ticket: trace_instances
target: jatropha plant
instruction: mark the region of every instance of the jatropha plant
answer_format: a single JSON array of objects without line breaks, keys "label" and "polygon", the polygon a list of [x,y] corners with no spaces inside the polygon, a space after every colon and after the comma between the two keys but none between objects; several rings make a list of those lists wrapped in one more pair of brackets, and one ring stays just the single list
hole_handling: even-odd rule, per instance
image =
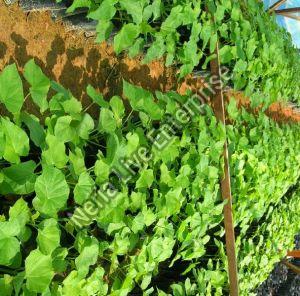
[{"label": "jatropha plant", "polygon": [[[275,247],[269,243],[274,240],[282,249],[290,243],[294,228],[287,228],[289,221],[296,219],[297,211],[291,211],[289,220],[278,219],[285,205],[280,203],[280,198],[299,176],[299,125],[278,125],[261,112],[258,117],[238,108],[232,99],[227,109],[231,124],[226,128],[218,123],[210,107],[190,93],[182,96],[175,92],[150,92],[123,81],[123,98],[115,96],[107,100],[89,84],[87,91],[92,103],[91,108],[99,108],[99,118],[92,118],[70,91],[45,76],[32,59],[25,66],[23,76],[30,86],[29,92],[24,94],[22,80],[14,64],[7,66],[0,75],[0,98],[3,112],[0,119],[0,202],[1,206],[0,233],[0,290],[3,295],[189,295],[224,295],[228,292],[227,260],[224,248],[223,205],[220,196],[220,181],[223,175],[223,148],[227,133],[229,142],[236,226],[240,233],[238,240],[240,275],[245,295],[250,295],[257,284],[266,277],[266,269],[259,268],[255,258],[269,268],[272,264]],[[249,242],[249,230],[254,222],[262,225],[255,237],[265,237],[259,242],[266,252],[260,257],[255,256],[254,245]],[[280,226],[289,234],[289,239],[281,235],[276,238],[277,232],[264,231],[270,227],[261,220],[280,204],[270,224],[273,230]],[[39,110],[35,115],[24,108],[24,100],[32,100]],[[251,264],[251,283],[247,268]],[[256,280],[253,286],[252,278],[256,273]]]}]

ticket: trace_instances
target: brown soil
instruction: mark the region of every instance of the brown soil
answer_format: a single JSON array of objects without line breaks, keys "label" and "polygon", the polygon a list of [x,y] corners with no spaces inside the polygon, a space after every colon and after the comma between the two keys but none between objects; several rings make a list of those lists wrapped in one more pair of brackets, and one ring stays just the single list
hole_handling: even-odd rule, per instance
[{"label": "brown soil", "polygon": [[[300,113],[298,113],[293,109],[285,104],[286,103],[276,102],[271,105],[265,112],[269,117],[278,122],[284,123],[295,122],[300,122]],[[227,92],[225,96],[227,100],[232,97],[233,97],[237,100],[239,108],[240,107],[244,107],[248,110],[252,112],[257,113],[258,109],[255,110],[251,109],[250,104],[250,99],[247,97],[241,92],[236,92],[231,90]]]},{"label": "brown soil", "polygon": [[65,87],[71,90],[74,96],[82,100],[83,105],[89,105],[89,101],[85,93],[86,86],[90,84],[107,96],[118,95],[122,94],[122,80],[124,79],[135,84],[151,90],[163,90],[176,89],[177,85],[173,83],[175,79],[176,74],[174,69],[165,67],[162,61],[156,61],[148,65],[141,65],[141,57],[134,59],[130,59],[124,56],[116,56],[113,51],[112,47],[106,43],[99,44],[95,44],[93,38],[85,38],[82,32],[68,32],[62,23],[53,22],[48,13],[32,12],[26,15],[21,10],[16,4],[7,8],[1,0],[0,3],[0,72],[7,64],[15,62],[21,72],[26,62],[32,58],[40,65],[47,76],[59,82]]},{"label": "brown soil", "polygon": [[[85,92],[87,85],[90,84],[108,97],[122,94],[122,83],[123,79],[149,90],[159,90],[163,91],[176,90],[182,94],[189,88],[195,93],[202,88],[203,82],[201,78],[195,79],[190,76],[180,83],[176,80],[176,68],[165,67],[163,61],[155,61],[147,65],[141,65],[141,58],[130,59],[124,55],[116,56],[111,45],[106,43],[95,44],[93,38],[86,38],[82,32],[69,32],[62,23],[52,21],[48,13],[32,12],[25,15],[17,5],[7,7],[0,0],[0,72],[8,64],[15,62],[21,72],[28,59],[34,58],[48,77],[59,82],[65,87],[71,90],[74,96],[81,100],[84,106],[88,106],[90,101]],[[285,108],[280,104],[276,104],[267,112],[271,117],[279,121],[300,121],[299,115],[295,115],[291,108]],[[235,97],[249,107],[249,100],[240,93],[235,93]],[[35,107],[28,99],[25,106],[34,113],[38,113]],[[94,106],[88,111],[97,116],[99,110]],[[24,82],[25,88],[29,86]]]}]

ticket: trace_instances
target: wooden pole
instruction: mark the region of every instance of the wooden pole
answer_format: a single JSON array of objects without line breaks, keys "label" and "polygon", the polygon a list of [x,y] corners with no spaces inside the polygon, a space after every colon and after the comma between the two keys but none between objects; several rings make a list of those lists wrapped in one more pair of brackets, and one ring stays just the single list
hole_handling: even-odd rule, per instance
[{"label": "wooden pole", "polygon": [[287,1],[288,0],[280,0],[278,1],[271,6],[268,10],[269,13],[271,13]]},{"label": "wooden pole", "polygon": [[285,265],[294,272],[298,274],[300,274],[300,268],[298,267],[286,260],[282,260],[282,263]]},{"label": "wooden pole", "polygon": [[282,13],[277,13],[277,15],[279,15],[289,18],[294,19],[300,21],[300,16],[297,16],[289,13],[285,13],[281,12]]},{"label": "wooden pole", "polygon": [[292,250],[294,251],[289,251],[287,254],[287,256],[296,258],[300,258],[300,250]]},{"label": "wooden pole", "polygon": [[[224,207],[224,224],[225,228],[226,248],[226,252],[228,259],[228,271],[229,275],[230,295],[233,296],[238,296],[239,294],[238,282],[237,261],[235,249],[235,237],[233,217],[232,210],[232,199],[231,190],[230,173],[228,151],[227,140],[224,145],[223,155],[224,157],[224,176],[221,182],[221,191],[223,200],[228,201]],[[214,89],[214,94],[212,100],[213,107],[216,117],[225,127],[226,123],[223,92],[220,67],[219,46],[217,42],[215,53],[217,57],[210,62],[211,72],[214,77],[214,81],[216,82]]]},{"label": "wooden pole", "polygon": [[275,10],[275,12],[276,14],[287,13],[287,14],[300,12],[300,7],[296,7],[292,8],[288,8],[279,10]]}]

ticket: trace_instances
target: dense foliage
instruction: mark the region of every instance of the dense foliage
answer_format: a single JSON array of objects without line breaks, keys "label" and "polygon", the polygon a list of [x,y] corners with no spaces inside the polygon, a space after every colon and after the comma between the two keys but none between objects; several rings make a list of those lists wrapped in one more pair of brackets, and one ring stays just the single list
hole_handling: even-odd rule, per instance
[{"label": "dense foliage", "polygon": [[[210,107],[204,105],[191,111],[193,116],[178,117],[177,113],[190,101],[191,95],[181,96],[174,92],[154,94],[125,82],[123,90],[127,103],[115,95],[107,102],[91,85],[86,89],[93,102],[91,107],[100,109],[99,120],[94,120],[68,90],[45,76],[32,59],[25,65],[24,76],[30,86],[30,93],[24,97],[22,81],[14,64],[6,67],[0,76],[0,100],[6,108],[8,116],[0,116],[0,202],[1,206],[0,237],[0,287],[1,295],[97,295],[224,295],[228,292],[227,259],[224,251],[223,204],[220,200],[219,184],[222,173],[222,152],[226,134],[224,127],[218,124]],[[266,273],[256,269],[259,262],[266,262],[269,271],[273,258],[248,256],[256,251],[247,234],[249,224],[260,219],[267,212],[270,217],[270,205],[277,205],[281,197],[299,176],[299,144],[296,139],[300,129],[298,125],[280,127],[262,114],[257,118],[245,111],[239,113],[232,100],[228,109],[233,126],[228,128],[233,165],[234,197],[235,215],[240,234],[238,242],[243,291],[256,288],[251,281],[256,271],[262,280]],[[76,211],[97,198],[107,181],[117,194],[96,210],[92,217],[81,227],[70,219]],[[30,99],[37,105],[44,120],[26,112],[23,107],[25,98]],[[271,224],[264,224],[253,237],[265,236],[265,229],[278,222],[274,213]],[[283,243],[284,238],[281,234],[277,239],[279,245]],[[138,158],[140,148],[144,149],[143,157]],[[131,160],[129,167],[124,166],[124,160]],[[276,253],[276,244],[271,250]],[[247,266],[252,269],[251,277]]]},{"label": "dense foliage", "polygon": [[247,240],[240,241],[238,245],[239,253],[239,274],[241,295],[256,295],[253,288],[259,286],[262,282],[266,280],[273,269],[276,263],[283,259],[286,255],[286,250],[293,250],[295,245],[295,233],[300,233],[300,222],[299,209],[300,197],[299,182],[297,188],[293,194],[289,195],[278,203],[276,207],[270,207],[268,213],[263,221],[257,227],[253,227],[251,235]]},{"label": "dense foliage", "polygon": [[215,57],[214,52],[218,39],[220,43],[221,64],[227,65],[234,73],[232,84],[236,90],[245,90],[246,94],[252,97],[254,105],[264,100],[266,104],[278,100],[292,100],[296,102],[300,101],[300,89],[299,84],[300,66],[299,51],[293,47],[290,35],[276,24],[275,19],[265,12],[262,1],[252,0],[248,1],[210,0],[201,1],[197,0],[171,0],[167,1],[155,0],[144,0],[140,1],[130,0],[74,0],[69,10],[71,12],[80,7],[87,7],[89,11],[88,17],[99,22],[97,29],[98,33],[97,41],[101,42],[112,37],[114,48],[117,54],[128,49],[129,56],[133,57],[145,49],[146,53],[142,61],[147,63],[154,59],[165,57],[167,66],[174,64],[180,68],[180,78],[196,70],[206,69],[209,61]]},{"label": "dense foliage", "polygon": [[261,113],[258,117],[243,110],[238,110],[234,99],[228,105],[228,112],[231,123],[227,127],[231,155],[230,162],[231,166],[234,216],[236,228],[238,234],[236,248],[238,252],[238,264],[241,295],[255,295],[255,288],[266,279],[272,270],[275,263],[279,261],[286,255],[286,251],[293,248],[295,234],[300,233],[299,214],[299,203],[300,195],[299,188],[292,196],[289,194],[283,198],[292,185],[296,184],[300,176],[300,144],[299,140],[300,130],[300,125],[279,125]]},{"label": "dense foliage", "polygon": [[[213,262],[206,259],[206,245],[222,234],[222,213],[223,205],[219,200],[219,180],[221,155],[225,137],[224,128],[219,126],[209,107],[205,107],[206,115],[195,116],[179,128],[171,137],[172,143],[161,149],[151,143],[147,134],[155,126],[155,131],[172,117],[175,111],[188,100],[189,96],[180,96],[175,93],[156,93],[156,104],[153,95],[124,81],[124,95],[129,101],[133,112],[127,113],[120,97],[114,97],[108,102],[89,85],[87,91],[96,104],[101,106],[99,121],[95,122],[68,90],[49,80],[31,59],[25,66],[24,76],[31,86],[29,95],[46,117],[43,123],[36,117],[21,110],[24,100],[22,83],[15,65],[7,66],[0,77],[0,98],[14,119],[2,115],[0,128],[1,150],[1,204],[0,243],[1,247],[0,264],[6,268],[0,270],[5,275],[1,282],[1,290],[6,295],[17,295],[21,290],[25,296],[40,293],[44,295],[125,295],[134,290],[139,294],[143,290],[146,294],[157,293],[163,294],[158,287],[166,285],[164,289],[181,295],[181,290],[208,292],[213,289],[221,292],[226,280],[226,272],[217,260]],[[92,192],[108,180],[117,188],[118,193],[82,230],[71,223],[69,218],[78,206],[82,205],[92,196]],[[147,154],[153,154],[146,161],[130,166],[135,173],[120,180],[111,168],[122,170],[120,158],[130,158],[141,146],[147,149]],[[177,272],[194,273],[193,283],[188,278],[183,286],[172,281],[167,284],[154,277],[168,268]],[[47,103],[47,94],[50,87],[56,92]]]},{"label": "dense foliage", "polygon": [[235,222],[237,226],[241,227],[242,233],[245,233],[251,223],[259,221],[266,213],[271,205],[276,205],[292,184],[295,184],[300,176],[300,143],[299,138],[300,132],[300,128],[298,124],[286,124],[280,125],[262,113],[257,116],[249,113],[243,108],[238,110],[234,99],[232,99],[228,107],[229,118],[232,123],[227,125],[227,133],[229,140],[229,149],[232,154],[230,159],[232,178],[232,187],[234,200],[235,216]]}]

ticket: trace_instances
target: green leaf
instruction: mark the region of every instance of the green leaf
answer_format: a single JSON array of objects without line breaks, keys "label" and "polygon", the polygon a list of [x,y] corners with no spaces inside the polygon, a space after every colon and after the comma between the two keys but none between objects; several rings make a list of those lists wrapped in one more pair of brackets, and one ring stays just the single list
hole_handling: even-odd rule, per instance
[{"label": "green leaf", "polygon": [[57,121],[55,126],[55,130],[54,130],[56,138],[64,143],[69,142],[76,142],[77,135],[76,130],[72,125],[72,120],[73,120],[71,116],[61,116],[63,117],[59,117]]},{"label": "green leaf", "polygon": [[11,220],[15,220],[18,222],[21,231],[30,220],[30,216],[31,216],[30,210],[26,202],[21,198],[15,202],[15,203],[9,210],[9,215]]},{"label": "green leaf", "polygon": [[69,194],[69,188],[67,183],[65,177],[61,171],[53,167],[49,166],[43,167],[42,175],[37,178],[35,185],[36,196],[33,200],[33,204],[35,209],[41,213],[52,217],[56,217],[58,211],[64,208],[66,204]]},{"label": "green leaf", "polygon": [[64,99],[63,94],[59,93],[55,95],[50,99],[49,104],[50,111],[54,114],[58,113],[59,114],[63,113],[64,112],[63,108],[61,104],[61,101]]},{"label": "green leaf", "polygon": [[178,5],[173,7],[172,8],[170,14],[168,14],[166,20],[162,23],[161,27],[161,31],[166,32],[174,32],[176,29],[177,28],[181,26],[183,22],[182,13],[183,7],[182,5]]},{"label": "green leaf", "polygon": [[155,238],[151,241],[147,247],[150,259],[151,258],[155,261],[159,263],[164,261],[169,258],[172,255],[175,242],[176,241],[172,238],[165,237],[167,238],[158,237],[160,238]]},{"label": "green leaf", "polygon": [[118,159],[118,151],[123,149],[122,148],[123,144],[121,143],[120,142],[118,137],[117,134],[113,133],[115,134],[110,134],[108,138],[107,143],[106,159],[110,165],[111,164],[115,162],[114,161],[117,157]]},{"label": "green leaf", "polygon": [[9,266],[12,264],[13,260],[17,255],[20,251],[20,243],[15,237],[5,236],[0,230],[0,250],[1,248],[0,257],[0,265]]},{"label": "green leaf", "polygon": [[[172,65],[174,61],[176,52],[176,37],[172,36],[174,35],[169,35],[166,40],[166,47],[167,53],[165,65],[168,67]],[[197,49],[195,52],[197,53]]]},{"label": "green leaf", "polygon": [[36,167],[36,163],[34,161],[30,160],[30,161],[25,162],[8,167],[3,169],[2,171],[6,177],[12,180],[16,183],[21,184],[25,184],[28,180],[30,178],[34,175],[34,171]]},{"label": "green leaf", "polygon": [[236,63],[233,71],[241,73],[245,72],[247,69],[247,62],[240,59],[241,60],[236,61],[238,62]]},{"label": "green leaf", "polygon": [[212,54],[208,56],[207,56],[203,65],[202,64],[202,69],[207,69],[208,62],[209,64],[214,58],[215,60],[217,56],[216,54]]},{"label": "green leaf", "polygon": [[82,205],[84,202],[86,200],[90,198],[91,198],[93,190],[95,186],[94,180],[90,177],[89,173],[85,172],[83,172],[79,177],[78,183],[76,185],[74,189],[74,198],[77,204]]},{"label": "green leaf", "polygon": [[96,177],[96,181],[98,184],[102,184],[104,182],[108,180],[108,178],[110,171],[110,166],[105,162],[101,159],[98,159],[95,164],[95,166],[94,170]]},{"label": "green leaf", "polygon": [[137,189],[142,188],[150,188],[154,180],[153,171],[152,169],[147,169],[142,171],[139,178],[136,183],[136,187]]},{"label": "green leaf", "polygon": [[164,163],[162,163],[160,167],[161,174],[160,176],[160,180],[161,182],[166,184],[170,186],[172,186],[174,182],[174,178],[172,177],[171,173],[168,169],[167,165]]},{"label": "green leaf", "polygon": [[42,113],[46,110],[48,109],[48,105],[47,96],[50,86],[50,80],[44,74],[40,68],[35,64],[34,59],[31,59],[31,60],[27,62],[24,68],[24,76],[31,86],[30,91],[33,100],[39,107]]},{"label": "green leaf", "polygon": [[68,250],[65,248],[57,247],[52,253],[52,265],[55,272],[60,273],[65,271],[68,264],[68,261],[65,259],[68,254]]},{"label": "green leaf", "polygon": [[166,215],[169,216],[171,216],[175,214],[178,214],[180,211],[182,201],[181,194],[182,188],[179,187],[169,191],[166,195],[165,197],[166,201],[166,207],[163,209],[166,211]]},{"label": "green leaf", "polygon": [[153,19],[156,20],[161,16],[162,9],[161,8],[162,5],[161,0],[154,0],[152,4]]},{"label": "green leaf", "polygon": [[221,22],[224,18],[225,11],[225,7],[222,5],[217,5],[217,9],[215,15],[214,15],[217,22]]},{"label": "green leaf", "polygon": [[141,214],[143,213],[140,213],[133,219],[131,229],[135,234],[139,232],[144,229],[145,224],[143,215]]},{"label": "green leaf", "polygon": [[11,64],[13,65],[6,66],[2,72],[0,76],[0,99],[5,105],[8,111],[12,113],[19,113],[23,105],[24,99],[22,80],[21,79],[15,64]]},{"label": "green leaf", "polygon": [[80,101],[72,96],[66,100],[62,101],[61,104],[65,112],[66,113],[70,114],[74,116],[75,116],[81,112],[82,110],[82,105]]},{"label": "green leaf", "polygon": [[52,260],[50,255],[46,255],[42,254],[39,250],[32,250],[25,261],[25,270],[26,286],[29,291],[40,293],[44,292],[49,286],[51,281],[54,276],[54,272],[52,266]]},{"label": "green leaf", "polygon": [[153,98],[153,94],[148,91],[127,82],[128,81],[123,80],[123,91],[124,95],[129,101],[131,106],[134,110],[138,111],[143,109],[143,98],[149,98],[151,101]]},{"label": "green leaf", "polygon": [[99,105],[100,107],[109,108],[109,103],[107,102],[103,99],[103,95],[97,92],[95,88],[90,85],[88,85],[87,88],[87,93],[93,101],[95,103]]},{"label": "green leaf", "polygon": [[115,36],[114,41],[114,48],[116,53],[118,54],[122,52],[124,50],[130,47],[134,44],[135,40],[139,35],[140,34],[140,30],[138,26],[133,24],[127,24],[122,27],[122,28],[119,33]]},{"label": "green leaf", "polygon": [[132,153],[136,151],[139,146],[139,137],[137,133],[128,133],[126,136],[126,137],[128,141],[126,148],[127,148],[127,156],[130,157]]},{"label": "green leaf", "polygon": [[21,290],[25,275],[25,272],[23,271],[21,272],[20,272],[15,276],[13,280],[13,284],[14,290],[16,295],[19,295],[20,290]]},{"label": "green leaf", "polygon": [[106,108],[102,108],[100,112],[99,128],[100,130],[110,134],[114,133],[117,127],[117,124],[112,111]]},{"label": "green leaf", "polygon": [[71,13],[75,11],[78,8],[84,8],[82,7],[90,8],[92,3],[91,0],[74,0],[71,6],[67,9],[67,13]]},{"label": "green leaf", "polygon": [[213,179],[218,179],[219,175],[219,171],[217,167],[211,166],[209,166],[208,169],[208,177],[210,180]]},{"label": "green leaf", "polygon": [[14,219],[11,219],[7,221],[0,222],[0,233],[1,237],[8,237],[17,236],[19,235],[21,230],[20,227],[18,220]]},{"label": "green leaf", "polygon": [[145,225],[148,227],[155,222],[157,217],[156,216],[152,211],[151,209],[147,209],[145,206],[142,211],[142,212],[144,219]]},{"label": "green leaf", "polygon": [[239,115],[239,111],[237,107],[237,104],[235,98],[231,98],[229,103],[227,107],[227,111],[229,115],[230,118],[234,120],[236,120],[237,119]]},{"label": "green leaf", "polygon": [[0,120],[0,159],[2,159],[4,154],[5,148],[5,137],[1,122]]},{"label": "green leaf", "polygon": [[233,79],[234,83],[234,88],[235,90],[239,90],[243,89],[246,85],[247,84],[247,80],[246,77],[242,76],[242,73],[237,73],[236,71],[236,76],[235,74]]},{"label": "green leaf", "polygon": [[134,23],[139,24],[142,22],[143,18],[143,12],[146,1],[142,0],[138,1],[134,0],[120,0],[120,2],[119,2],[124,9],[126,10],[129,15],[131,15]]},{"label": "green leaf", "polygon": [[46,164],[50,165],[54,165],[58,168],[64,168],[68,160],[68,158],[65,152],[65,144],[55,136],[48,134],[46,138],[47,149],[42,152],[42,157]]},{"label": "green leaf", "polygon": [[[30,227],[29,226],[25,226],[21,231],[19,235],[18,234],[18,239],[23,243],[28,242],[32,235],[32,232]],[[16,262],[19,262],[19,259],[16,259]],[[18,265],[20,263],[14,263]],[[21,259],[21,255],[19,258]]]},{"label": "green leaf", "polygon": [[25,113],[27,112],[22,112],[21,115],[21,121],[26,125],[29,130],[30,134],[30,138],[37,147],[43,148],[45,144],[45,132],[43,128],[40,123],[39,119],[35,116],[31,114]]},{"label": "green leaf", "polygon": [[78,277],[83,278],[88,274],[89,270],[89,266],[95,264],[97,260],[99,252],[99,247],[97,242],[93,241],[90,246],[85,246],[79,256],[75,259],[75,263],[78,271]]},{"label": "green leaf", "polygon": [[27,156],[29,152],[29,140],[27,135],[21,128],[14,124],[10,121],[2,117],[1,122],[5,140],[5,146],[3,156],[5,159],[13,163],[19,163],[20,161],[20,156]]},{"label": "green leaf", "polygon": [[117,0],[104,0],[96,10],[91,12],[88,14],[88,18],[91,18],[95,20],[109,21],[113,18],[116,13],[115,2],[116,4]]},{"label": "green leaf", "polygon": [[13,277],[9,275],[5,274],[4,274],[2,278],[0,278],[0,290],[2,294],[0,295],[5,296],[11,296],[13,291],[13,286],[12,281],[13,283]]},{"label": "green leaf", "polygon": [[93,291],[95,294],[96,296],[98,292],[98,295],[104,294],[102,295],[107,295],[108,291],[108,285],[104,279],[105,270],[101,267],[96,267],[94,271],[91,275],[87,280],[87,290],[89,290],[93,289]]},{"label": "green leaf", "polygon": [[111,21],[103,20],[99,20],[98,24],[96,28],[97,34],[96,42],[99,43],[100,43],[108,39],[111,35],[113,28],[113,24]]},{"label": "green leaf", "polygon": [[250,38],[252,39],[248,40],[246,49],[246,53],[248,60],[251,60],[253,57],[255,51],[257,47],[257,45],[256,47],[257,42],[255,38]]},{"label": "green leaf", "polygon": [[77,128],[77,132],[80,138],[85,139],[83,140],[88,140],[89,138],[90,133],[92,132],[95,126],[93,118],[87,113],[86,112],[83,116],[81,121]]},{"label": "green leaf", "polygon": [[40,251],[45,255],[51,255],[54,250],[58,247],[60,246],[60,231],[56,220],[52,218],[44,220],[43,220],[39,227],[37,239],[38,246]]},{"label": "green leaf", "polygon": [[113,96],[110,101],[109,103],[111,107],[115,117],[119,123],[120,126],[121,122],[121,121],[123,117],[125,112],[125,108],[123,102],[120,97],[116,96]]},{"label": "green leaf", "polygon": [[135,42],[130,48],[128,54],[130,58],[133,58],[137,56],[142,50],[145,44],[145,42],[143,38],[137,38]]},{"label": "green leaf", "polygon": [[156,33],[155,40],[147,51],[146,55],[143,60],[142,63],[144,64],[148,64],[153,60],[162,58],[166,51],[165,39],[163,35],[157,34]]},{"label": "green leaf", "polygon": [[239,7],[239,4],[237,3],[235,3],[233,7],[231,12],[231,16],[232,20],[237,22],[242,15],[241,11]]},{"label": "green leaf", "polygon": [[154,120],[158,120],[162,118],[163,112],[159,106],[159,105],[154,102],[154,98],[151,92],[150,92],[139,87],[133,85],[123,80],[123,92],[125,96],[125,97],[129,99],[130,104],[134,110],[139,111],[143,111],[147,114]]},{"label": "green leaf", "polygon": [[36,165],[34,161],[28,161],[22,163],[13,165],[9,167],[3,169],[2,171],[4,178],[3,182],[0,187],[0,194],[29,194],[34,191],[34,187],[36,176],[34,172]]},{"label": "green leaf", "polygon": [[75,149],[75,153],[74,153],[70,151],[69,154],[69,159],[72,166],[71,171],[77,176],[86,171],[85,162],[83,154],[80,148],[76,147]]},{"label": "green leaf", "polygon": [[213,35],[211,22],[209,21],[205,21],[203,25],[201,30],[201,34],[200,35],[203,42],[202,50],[204,50],[206,47],[210,39]]},{"label": "green leaf", "polygon": [[221,62],[225,64],[230,62],[234,57],[232,53],[232,47],[228,45],[223,46],[220,50],[220,54]]}]

